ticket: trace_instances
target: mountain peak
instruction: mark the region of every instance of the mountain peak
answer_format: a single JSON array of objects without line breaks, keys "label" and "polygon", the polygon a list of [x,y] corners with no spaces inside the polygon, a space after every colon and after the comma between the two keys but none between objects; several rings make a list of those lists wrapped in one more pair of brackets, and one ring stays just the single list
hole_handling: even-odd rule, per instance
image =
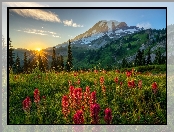
[{"label": "mountain peak", "polygon": [[92,27],[90,29],[83,33],[79,35],[72,39],[71,40],[72,44],[80,45],[83,44],[90,44],[95,43],[95,44],[101,39],[102,41],[97,43],[106,43],[108,39],[114,39],[114,40],[119,38],[128,34],[132,34],[132,33],[140,31],[141,29],[135,26],[126,26],[128,25],[124,22],[119,22],[115,20],[102,20],[100,21],[99,21]]}]

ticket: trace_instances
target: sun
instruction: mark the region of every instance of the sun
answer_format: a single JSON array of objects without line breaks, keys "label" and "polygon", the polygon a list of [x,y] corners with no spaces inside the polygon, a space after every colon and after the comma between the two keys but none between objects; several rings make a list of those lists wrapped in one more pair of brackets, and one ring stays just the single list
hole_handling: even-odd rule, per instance
[{"label": "sun", "polygon": [[39,53],[41,50],[40,48],[36,48],[36,49]]}]

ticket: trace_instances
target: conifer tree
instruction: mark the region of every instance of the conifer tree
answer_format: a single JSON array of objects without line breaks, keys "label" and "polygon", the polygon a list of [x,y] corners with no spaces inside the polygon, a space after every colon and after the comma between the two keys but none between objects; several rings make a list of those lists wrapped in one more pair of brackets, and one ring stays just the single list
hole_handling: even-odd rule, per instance
[{"label": "conifer tree", "polygon": [[141,54],[142,52],[142,65],[144,66],[146,62],[145,57],[144,50],[142,50]]},{"label": "conifer tree", "polygon": [[28,64],[26,52],[24,54],[24,59],[23,72],[27,72],[28,68]]},{"label": "conifer tree", "polygon": [[150,48],[149,48],[147,53],[147,57],[146,64],[149,65],[151,64],[151,59],[150,52]]},{"label": "conifer tree", "polygon": [[67,57],[66,67],[67,71],[71,71],[73,66],[72,59],[73,61],[71,48],[71,43],[69,39],[68,52],[68,59]]},{"label": "conifer tree", "polygon": [[61,71],[63,71],[64,67],[64,62],[63,57],[64,56],[60,55],[60,61]]},{"label": "conifer tree", "polygon": [[59,71],[61,70],[60,60],[61,62],[60,58],[61,59],[59,54],[58,54],[56,62],[56,70]]},{"label": "conifer tree", "polygon": [[53,47],[52,62],[51,63],[51,69],[54,69],[55,71],[56,67],[56,56],[55,47]]},{"label": "conifer tree", "polygon": [[16,73],[20,73],[21,69],[20,64],[20,59],[17,53],[17,57],[15,63],[15,69]]},{"label": "conifer tree", "polygon": [[13,59],[14,59],[14,52],[13,54],[14,49],[12,47],[14,46],[11,45],[11,41],[12,42],[10,38],[9,39],[9,68],[12,69],[13,69],[13,67],[14,63],[15,63]]},{"label": "conifer tree", "polygon": [[154,63],[158,65],[161,64],[162,60],[160,49],[159,47],[157,51],[156,49],[156,54]]},{"label": "conifer tree", "polygon": [[28,71],[30,71],[31,73],[33,66],[32,68],[32,63],[30,57],[28,60]]},{"label": "conifer tree", "polygon": [[141,51],[139,50],[141,49],[139,49],[136,56],[135,61],[135,66],[140,66],[144,63],[142,63],[143,55]]},{"label": "conifer tree", "polygon": [[47,69],[48,71],[49,67],[47,56],[44,61],[44,67],[46,71]]},{"label": "conifer tree", "polygon": [[124,58],[123,57],[122,64],[122,68],[124,68],[128,67],[128,63],[126,59]]},{"label": "conifer tree", "polygon": [[40,71],[45,71],[45,70],[44,66],[43,61],[40,54],[39,54],[38,58],[39,68]]}]

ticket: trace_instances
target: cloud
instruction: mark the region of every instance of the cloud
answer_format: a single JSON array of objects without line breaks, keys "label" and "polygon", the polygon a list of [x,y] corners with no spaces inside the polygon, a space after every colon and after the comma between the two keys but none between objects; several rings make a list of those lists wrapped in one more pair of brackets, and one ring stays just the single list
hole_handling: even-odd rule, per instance
[{"label": "cloud", "polygon": [[55,14],[50,11],[46,11],[39,9],[10,9],[10,11],[12,11],[16,13],[21,16],[26,17],[30,17],[37,20],[40,20],[52,22],[61,22],[61,21],[58,16],[58,15]]},{"label": "cloud", "polygon": [[45,31],[33,29],[30,29],[26,28],[23,32],[28,33],[42,35],[49,35],[45,33],[47,32]]},{"label": "cloud", "polygon": [[34,29],[24,28],[26,29],[20,30],[16,30],[16,31],[28,33],[32,34],[41,35],[49,35],[53,37],[59,37],[60,39],[60,36],[56,36],[57,33],[49,31],[40,30]]},{"label": "cloud", "polygon": [[48,33],[55,35],[57,33],[53,32],[47,31],[50,32]]},{"label": "cloud", "polygon": [[69,22],[69,20],[64,20],[63,22],[65,27],[66,26],[78,27],[82,27],[84,26],[79,24],[73,23],[73,22],[72,18]]},{"label": "cloud", "polygon": [[54,37],[61,38],[60,36],[51,35]]},{"label": "cloud", "polygon": [[136,26],[140,28],[144,27],[142,28],[147,29],[152,28],[151,24],[148,22],[144,23],[138,23]]},{"label": "cloud", "polygon": [[[10,9],[10,11],[12,11],[19,15],[24,17],[28,17],[38,20],[46,21],[51,22],[57,22],[61,23],[61,20],[58,15],[50,11],[46,11],[39,9]],[[11,7],[44,7],[49,5],[43,5],[36,2],[2,2],[4,8],[4,6]],[[66,26],[79,27],[83,27],[85,26],[75,23],[74,24],[72,19],[70,20],[64,20],[63,22],[65,27]]]},{"label": "cloud", "polygon": [[63,21],[65,27],[66,26],[72,26],[73,23],[72,18],[69,22],[68,20]]}]

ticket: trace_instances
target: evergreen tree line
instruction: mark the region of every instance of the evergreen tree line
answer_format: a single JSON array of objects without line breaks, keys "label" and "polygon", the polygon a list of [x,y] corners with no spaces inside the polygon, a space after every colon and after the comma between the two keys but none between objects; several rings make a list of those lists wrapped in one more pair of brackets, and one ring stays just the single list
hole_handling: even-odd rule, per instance
[{"label": "evergreen tree line", "polygon": [[[57,71],[59,72],[64,70],[68,71],[68,72],[72,70],[73,66],[72,59],[73,61],[73,58],[71,48],[71,43],[69,39],[68,51],[68,55],[66,64],[64,67],[64,61],[63,56],[58,53],[56,56],[55,47],[53,47],[52,57],[51,66],[49,69],[48,60],[46,56],[47,55],[41,55],[40,53],[31,60],[30,58],[28,59],[26,52],[24,53],[23,66],[21,66],[21,62],[19,57],[17,53],[17,56],[14,62],[15,54],[12,52],[14,51],[13,47],[11,43],[12,42],[9,37],[9,70],[11,70],[15,73],[28,73],[33,72],[31,71],[37,67],[38,67],[40,71],[47,72],[45,71],[52,70]],[[42,54],[44,54],[43,52]]]},{"label": "evergreen tree line", "polygon": [[121,64],[122,69],[123,68],[132,67],[137,66],[141,66],[150,65],[157,64],[155,65],[165,64],[166,62],[166,58],[165,56],[161,54],[160,48],[158,48],[155,52],[155,58],[153,62],[151,60],[151,55],[150,48],[148,48],[147,55],[145,55],[144,50],[141,51],[140,49],[138,50],[135,58],[134,62],[128,63],[128,62],[124,57]]},{"label": "evergreen tree line", "polygon": [[[69,41],[67,61],[65,63],[63,56],[58,53],[56,56],[56,49],[57,48],[53,47],[52,54],[51,67],[49,67],[48,62],[47,56],[42,54],[45,54],[43,53],[39,54],[35,57],[32,60],[31,58],[27,59],[28,57],[25,51],[23,61],[23,66],[21,66],[20,59],[18,55],[18,53],[14,62],[14,55],[13,50],[14,52],[13,46],[11,45],[11,41],[9,37],[9,68],[13,70],[16,73],[22,73],[22,72],[26,73],[30,73],[34,69],[37,67],[42,71],[44,72],[50,70],[54,70],[59,72],[64,70],[65,71],[72,71],[72,69],[76,70],[81,69],[89,69],[83,66],[90,64],[94,67],[96,62],[101,59],[100,57],[102,54],[102,63],[99,68],[103,68],[108,70],[112,70],[115,66],[116,65],[111,65],[114,61],[113,57],[117,56],[123,53],[122,49],[122,45],[118,50],[114,50],[114,47],[111,47],[111,45],[106,45],[107,48],[108,46],[109,51],[113,51],[112,52],[108,52],[107,57],[104,51],[103,53],[103,47],[96,51],[95,50],[91,50],[84,52],[83,51],[79,53],[78,52],[74,52],[73,56],[74,54],[75,59],[80,58],[74,62],[77,62],[75,63],[83,61],[87,63],[82,63],[85,65],[79,65],[82,67],[73,67],[73,59],[71,45],[70,39]],[[150,47],[145,55],[144,50],[138,50],[134,61],[132,62],[128,62],[124,57],[123,59],[120,68],[126,68],[138,66],[142,66],[154,64],[158,65],[167,63],[166,62],[166,57],[161,54],[160,48],[157,49],[155,53],[155,58],[153,62],[151,60],[151,56]],[[132,49],[132,47],[130,43],[128,43],[127,47]],[[115,56],[112,57],[113,52]],[[107,64],[105,65],[103,67],[103,64]],[[84,60],[85,57],[85,61]]]}]

